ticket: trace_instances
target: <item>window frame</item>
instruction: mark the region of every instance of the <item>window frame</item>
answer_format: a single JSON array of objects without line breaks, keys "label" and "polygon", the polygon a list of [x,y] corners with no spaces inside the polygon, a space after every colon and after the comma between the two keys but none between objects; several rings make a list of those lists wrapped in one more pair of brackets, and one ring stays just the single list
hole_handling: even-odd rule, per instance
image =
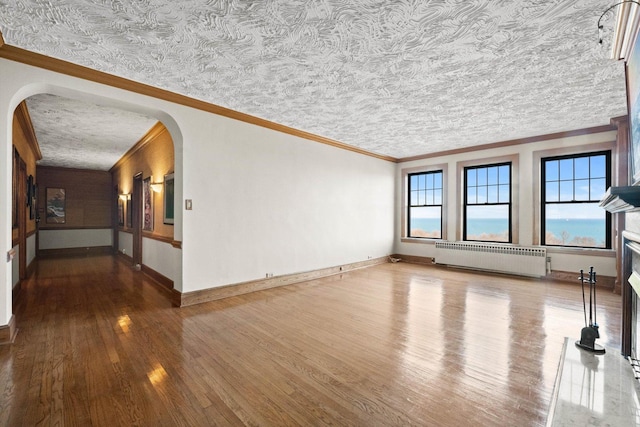
[{"label": "window frame", "polygon": [[[540,175],[539,179],[540,191],[540,198],[538,202],[539,210],[539,234],[538,238],[541,245],[551,248],[585,250],[613,250],[612,216],[609,212],[605,212],[605,247],[571,245],[565,244],[550,244],[546,242],[546,211],[547,205],[574,205],[599,203],[600,199],[561,201],[548,202],[546,199],[547,192],[546,169],[546,163],[552,161],[558,161],[570,159],[577,159],[588,158],[605,155],[605,189],[610,187],[613,179],[613,149],[594,149],[592,150],[558,154],[540,155],[539,160]],[[573,190],[575,194],[576,181],[585,178],[576,178],[574,166],[572,171],[573,175],[571,180],[558,178],[558,183],[571,181]],[[591,172],[586,179],[591,180]]]},{"label": "window frame", "polygon": [[[513,224],[513,197],[514,189],[513,185],[514,167],[512,160],[507,160],[494,163],[467,165],[462,167],[462,225],[462,240],[472,242],[483,242],[509,244],[513,244],[514,227]],[[472,170],[487,169],[496,167],[509,166],[509,191],[508,202],[501,202],[469,203],[468,198],[469,183],[468,182],[468,171]],[[507,206],[508,218],[508,241],[490,240],[485,240],[469,239],[467,227],[468,211],[468,206]],[[487,183],[481,186],[487,187],[487,193],[490,186],[494,186],[498,187],[501,185],[499,181],[499,173],[498,176],[498,181],[495,185]],[[498,200],[500,199],[498,189]],[[478,188],[479,184],[474,187]]]},{"label": "window frame", "polygon": [[[407,238],[416,239],[425,239],[442,240],[444,233],[444,203],[445,181],[445,172],[441,169],[434,169],[434,170],[411,172],[407,174],[407,183],[406,202],[407,206],[406,213],[406,222],[404,234]],[[411,214],[412,208],[419,208],[422,207],[440,207],[440,237],[416,236],[411,235]],[[431,190],[440,189],[440,204],[434,203],[430,204],[425,200],[425,204],[412,204],[412,192],[421,190],[420,188],[416,190],[412,190],[411,181],[412,177],[424,175],[425,177],[429,175],[440,174],[441,185],[439,188],[434,186]],[[423,190],[428,191],[430,187],[426,186]]]},{"label": "window frame", "polygon": [[[400,217],[398,233],[401,243],[428,244],[432,245],[441,240],[447,240],[448,228],[448,217],[449,212],[448,199],[449,184],[448,170],[449,166],[448,163],[438,163],[400,169],[401,179],[400,206],[399,219]],[[408,200],[409,174],[413,174],[423,172],[429,172],[431,171],[442,171],[443,188],[442,199],[442,234],[440,239],[428,238],[421,238],[409,237],[407,232],[408,226]]]}]

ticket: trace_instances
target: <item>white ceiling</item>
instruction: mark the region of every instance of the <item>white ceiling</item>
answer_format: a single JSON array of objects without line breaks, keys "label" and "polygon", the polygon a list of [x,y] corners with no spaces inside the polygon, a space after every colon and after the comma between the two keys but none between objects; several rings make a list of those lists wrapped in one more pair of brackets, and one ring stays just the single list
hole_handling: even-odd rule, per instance
[{"label": "white ceiling", "polygon": [[[144,0],[126,3],[119,0],[0,0],[0,27],[5,43],[176,92],[381,154],[399,158],[512,139],[608,124],[611,117],[627,114],[623,63],[608,59],[608,49],[598,44],[597,20],[610,3],[599,0],[433,0],[326,0],[308,1],[276,0],[254,1],[224,0]],[[615,14],[604,17],[606,40],[610,40]],[[103,132],[120,132],[119,121]],[[31,108],[36,127],[39,107]],[[51,142],[37,134],[42,148]],[[67,127],[62,120],[48,126]],[[42,109],[56,109],[43,100]]]}]

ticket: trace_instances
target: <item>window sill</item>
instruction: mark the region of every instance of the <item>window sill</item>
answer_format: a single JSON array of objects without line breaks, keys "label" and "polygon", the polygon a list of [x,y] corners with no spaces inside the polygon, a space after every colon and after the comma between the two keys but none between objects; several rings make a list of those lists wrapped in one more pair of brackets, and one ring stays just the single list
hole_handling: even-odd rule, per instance
[{"label": "window sill", "polygon": [[445,239],[427,238],[416,238],[402,237],[401,240],[402,243],[407,243],[428,244],[434,244],[439,241],[443,241]]},{"label": "window sill", "polygon": [[547,248],[547,253],[565,254],[572,255],[581,255],[590,256],[603,257],[616,258],[616,251],[612,249],[578,248],[561,247],[547,246],[542,246]]}]

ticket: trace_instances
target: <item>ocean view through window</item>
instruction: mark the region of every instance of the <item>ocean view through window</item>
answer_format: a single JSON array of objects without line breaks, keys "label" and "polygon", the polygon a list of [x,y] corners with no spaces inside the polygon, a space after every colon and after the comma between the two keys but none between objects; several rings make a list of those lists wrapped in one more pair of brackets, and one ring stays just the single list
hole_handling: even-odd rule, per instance
[{"label": "ocean view through window", "polygon": [[442,238],[442,216],[443,184],[443,171],[431,171],[427,172],[416,173],[408,175],[408,228],[407,233],[408,237],[427,238]]},{"label": "ocean view through window", "polygon": [[594,248],[611,248],[611,215],[597,205],[611,183],[610,151],[601,152],[542,158],[542,172],[541,241],[543,245],[556,246]]},{"label": "ocean view through window", "polygon": [[464,217],[463,240],[472,241],[511,242],[511,163],[505,163],[492,165],[468,167],[464,168]]}]

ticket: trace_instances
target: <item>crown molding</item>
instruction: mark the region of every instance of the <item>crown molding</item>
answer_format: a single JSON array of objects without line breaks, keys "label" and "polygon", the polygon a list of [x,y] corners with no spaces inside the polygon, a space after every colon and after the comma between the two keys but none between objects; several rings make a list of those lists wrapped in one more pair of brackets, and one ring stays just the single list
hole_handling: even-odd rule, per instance
[{"label": "crown molding", "polygon": [[158,122],[147,131],[147,133],[130,148],[110,169],[109,172],[112,172],[119,167],[133,156],[137,152],[164,133],[168,131],[166,127],[160,122]]},{"label": "crown molding", "polygon": [[486,144],[475,146],[449,150],[422,155],[397,159],[399,163],[438,157],[458,154],[504,147],[544,141],[548,140],[566,138],[576,136],[599,133],[617,130],[617,126],[610,124],[606,125],[573,130],[541,135]]},{"label": "crown molding", "polygon": [[44,69],[58,73],[102,84],[200,110],[261,127],[353,152],[360,154],[395,163],[399,159],[374,153],[331,139],[293,128],[213,104],[148,85],[54,58],[12,46],[2,42],[0,46],[0,57],[9,60]]},{"label": "crown molding", "polygon": [[36,158],[36,161],[40,160],[43,158],[37,139],[26,103],[24,100],[18,106],[15,111],[16,116],[17,120],[24,132],[29,146],[32,150]]}]

